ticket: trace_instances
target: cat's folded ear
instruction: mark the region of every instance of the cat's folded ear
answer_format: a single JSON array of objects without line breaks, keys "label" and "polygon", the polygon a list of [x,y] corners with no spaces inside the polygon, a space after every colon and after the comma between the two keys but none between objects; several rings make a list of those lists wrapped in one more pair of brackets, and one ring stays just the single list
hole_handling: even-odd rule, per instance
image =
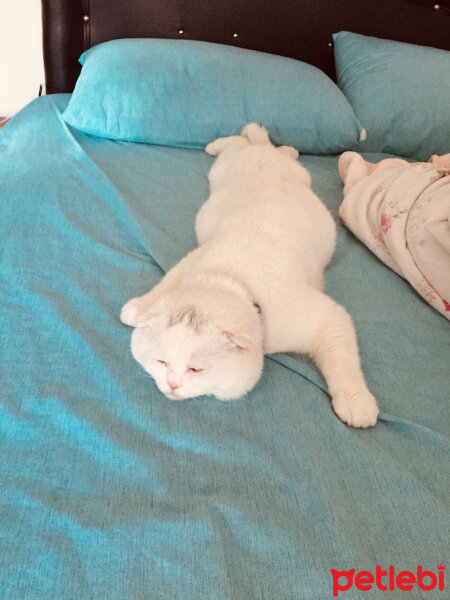
[{"label": "cat's folded ear", "polygon": [[243,332],[223,331],[223,335],[234,345],[236,350],[247,350],[251,347],[252,343],[252,338],[247,334]]}]

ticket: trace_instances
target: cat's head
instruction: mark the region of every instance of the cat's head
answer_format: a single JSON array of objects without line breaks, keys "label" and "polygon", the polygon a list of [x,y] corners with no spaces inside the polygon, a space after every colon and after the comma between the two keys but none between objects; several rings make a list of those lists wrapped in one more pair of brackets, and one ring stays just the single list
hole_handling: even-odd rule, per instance
[{"label": "cat's head", "polygon": [[263,363],[262,328],[258,313],[251,303],[238,298],[233,294],[208,290],[192,290],[187,292],[172,292],[161,298],[139,318],[138,327],[133,331],[131,345],[133,356],[154,379],[160,391],[172,400],[182,400],[203,395],[213,395],[222,401],[240,398],[254,387],[261,375]]}]

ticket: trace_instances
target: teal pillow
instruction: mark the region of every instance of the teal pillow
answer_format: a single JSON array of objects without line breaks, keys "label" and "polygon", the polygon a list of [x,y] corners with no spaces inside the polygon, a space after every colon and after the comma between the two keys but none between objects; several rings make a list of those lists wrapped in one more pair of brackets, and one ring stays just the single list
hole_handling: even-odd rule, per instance
[{"label": "teal pillow", "polygon": [[304,153],[335,153],[348,149],[360,138],[362,128],[346,98],[335,84],[322,71],[308,64],[283,57],[217,44],[184,40],[140,39],[122,39],[103,43],[88,50],[79,58],[83,67],[70,102],[63,116],[68,124],[87,133],[108,138],[181,147],[201,148],[216,138],[239,133],[246,123],[254,121],[266,125],[274,143],[292,145]]},{"label": "teal pillow", "polygon": [[335,55],[338,84],[350,102],[356,114],[367,131],[367,140],[357,149],[390,153],[427,161],[432,154],[444,154],[450,152],[450,52],[444,50],[369,37],[344,31],[334,35]]}]

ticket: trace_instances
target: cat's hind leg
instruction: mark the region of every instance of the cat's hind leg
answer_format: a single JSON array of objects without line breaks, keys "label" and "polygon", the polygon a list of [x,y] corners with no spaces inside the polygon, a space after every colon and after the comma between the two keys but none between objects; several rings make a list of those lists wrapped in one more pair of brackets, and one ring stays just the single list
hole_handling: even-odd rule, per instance
[{"label": "cat's hind leg", "polygon": [[232,144],[237,143],[241,145],[246,145],[247,141],[244,143],[244,138],[239,135],[233,135],[235,136],[230,136],[218,138],[212,142],[206,145],[205,150],[206,153],[213,157],[217,156],[226,148]]},{"label": "cat's hind leg", "polygon": [[291,314],[289,329],[283,339],[288,346],[284,351],[294,351],[308,354],[318,367],[327,383],[334,410],[341,420],[354,427],[365,428],[375,425],[379,411],[375,398],[368,389],[361,368],[356,333],[350,316],[345,309],[325,294],[313,288],[308,288],[297,300],[296,307]]},{"label": "cat's hind leg", "polygon": [[299,153],[297,149],[293,147],[284,145],[276,148],[279,153],[289,156],[294,159],[297,160],[299,156]]}]

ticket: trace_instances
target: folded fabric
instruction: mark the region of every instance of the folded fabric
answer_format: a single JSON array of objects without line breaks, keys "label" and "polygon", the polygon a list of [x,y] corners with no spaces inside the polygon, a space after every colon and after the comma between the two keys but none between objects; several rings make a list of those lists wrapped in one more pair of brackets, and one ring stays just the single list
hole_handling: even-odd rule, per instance
[{"label": "folded fabric", "polygon": [[339,159],[339,171],[344,183],[344,199],[339,210],[340,221],[390,268],[409,282],[428,303],[450,320],[450,167],[446,166],[449,156],[439,157],[433,156],[428,163],[412,163],[399,159],[386,159],[376,165],[366,162],[357,152],[346,152]]}]

